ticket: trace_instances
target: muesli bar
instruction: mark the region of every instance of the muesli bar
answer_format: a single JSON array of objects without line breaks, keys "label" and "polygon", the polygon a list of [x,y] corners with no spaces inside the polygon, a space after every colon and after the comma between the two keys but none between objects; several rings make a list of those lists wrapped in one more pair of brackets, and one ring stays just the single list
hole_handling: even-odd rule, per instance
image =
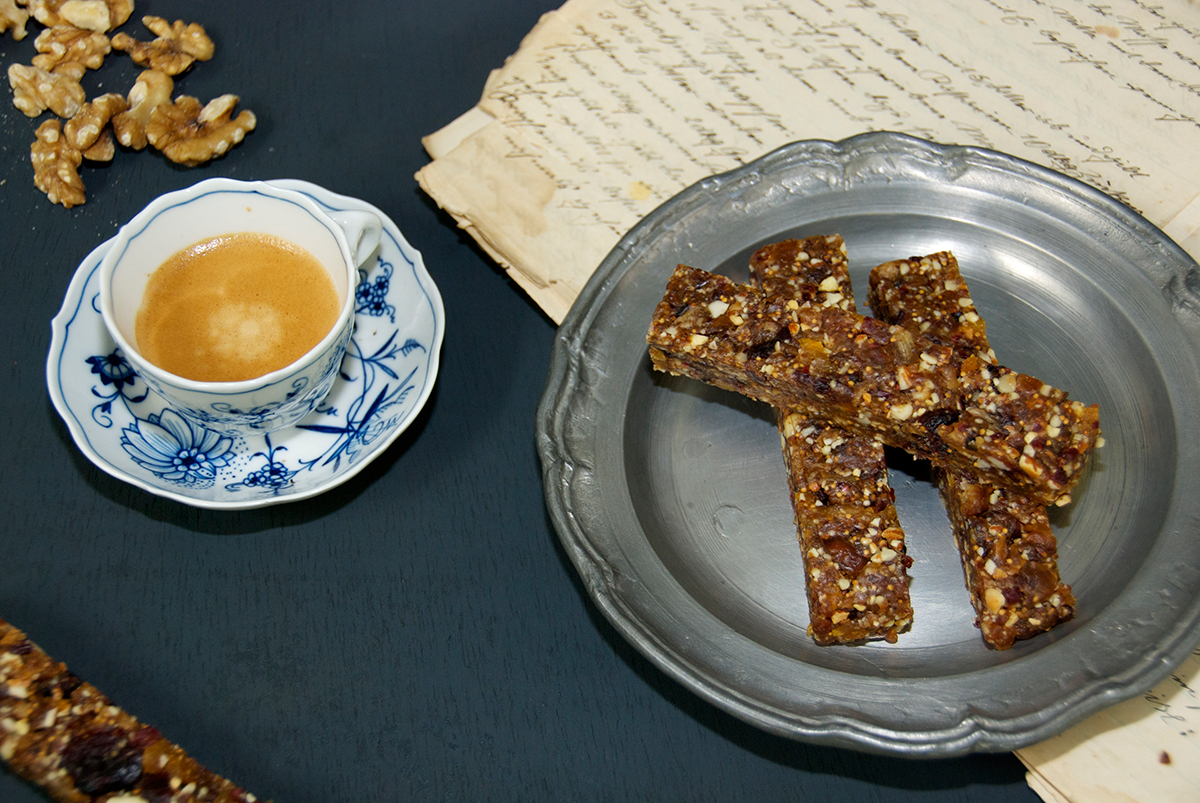
[{"label": "muesli bar", "polygon": [[256,797],[202,766],[155,730],[114,705],[92,685],[82,681],[32,642],[20,631],[0,618],[0,756],[17,775],[42,788],[52,799],[66,803],[149,803],[156,800],[179,803],[254,803]]},{"label": "muesli bar", "polygon": [[[777,413],[792,502],[803,559],[810,621],[808,633],[820,645],[881,638],[895,644],[898,634],[911,625],[912,615],[907,569],[912,560],[907,555],[884,460],[884,448],[878,439],[858,436],[799,411],[778,408]],[[755,252],[750,263],[751,283],[769,295],[789,295],[797,301],[855,311],[844,244],[839,236],[831,235],[774,243]]]},{"label": "muesli bar", "polygon": [[801,304],[791,297],[772,296],[694,267],[677,266],[653,315],[647,339],[653,366],[660,371],[684,375],[781,407],[794,408],[848,430],[873,437],[951,470],[976,472],[989,483],[1023,492],[1038,501],[1052,502],[1071,491],[1099,432],[1098,410],[1067,399],[1066,394],[1038,380],[983,361],[976,354],[960,361],[953,350],[922,335],[841,309]]},{"label": "muesli bar", "polygon": [[[986,643],[1001,650],[1010,648],[1015,641],[1039,634],[1074,616],[1075,599],[1070,587],[1060,579],[1057,564],[1057,543],[1049,524],[1045,506],[1022,494],[983,483],[972,474],[935,469],[934,478],[950,519],[979,628]],[[871,273],[869,303],[877,318],[938,339],[962,354],[980,353],[996,360],[986,335],[986,327],[973,302],[953,254],[942,252],[878,265]]]},{"label": "muesli bar", "polygon": [[975,307],[952,252],[944,251],[924,256],[892,261],[875,267],[870,274],[868,293],[868,305],[876,317],[885,322],[931,338],[954,349],[960,359],[979,354],[985,361],[995,364],[997,360],[986,335],[986,324]]}]

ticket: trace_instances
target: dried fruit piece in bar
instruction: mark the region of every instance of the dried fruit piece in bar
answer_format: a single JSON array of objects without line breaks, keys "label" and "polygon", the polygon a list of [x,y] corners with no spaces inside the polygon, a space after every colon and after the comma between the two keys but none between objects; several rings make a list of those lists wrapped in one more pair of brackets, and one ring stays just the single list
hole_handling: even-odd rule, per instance
[{"label": "dried fruit piece in bar", "polygon": [[[913,613],[909,594],[908,559],[884,459],[884,446],[876,439],[855,435],[801,411],[778,409],[777,416],[804,565],[811,637],[820,645],[882,638],[895,644],[898,634],[911,625]],[[803,302],[855,311],[844,243],[840,237],[832,235],[773,243],[755,252],[750,263],[751,283],[770,295],[786,295]]]},{"label": "dried fruit piece in bar", "polygon": [[[1045,506],[1023,495],[984,483],[970,473],[935,470],[934,478],[950,518],[971,599],[984,640],[996,649],[1008,649],[1017,640],[1031,637],[1073,617],[1075,601],[1071,588],[1058,577],[1056,540],[1050,527]],[[987,338],[985,324],[974,305],[955,258],[948,251],[891,262],[875,267],[870,276],[869,304],[879,319],[922,333],[957,350],[963,357],[977,353],[994,356]]]},{"label": "dried fruit piece in bar", "polygon": [[795,299],[769,295],[702,270],[681,265],[675,270],[653,315],[647,342],[655,369],[685,375],[781,407],[795,407],[843,428],[872,437],[953,470],[975,471],[988,482],[1023,492],[1040,501],[1051,502],[1067,494],[1078,480],[1099,431],[1098,410],[1067,399],[1066,394],[1036,379],[988,363],[974,356],[959,360],[952,349],[927,338],[841,309],[799,304]]},{"label": "dried fruit piece in bar", "polygon": [[69,803],[143,803],[150,801],[181,803],[255,803],[255,796],[207,769],[152,727],[145,725],[115,705],[91,684],[82,681],[32,642],[20,631],[0,618],[0,756],[17,775],[42,788],[53,800]]}]

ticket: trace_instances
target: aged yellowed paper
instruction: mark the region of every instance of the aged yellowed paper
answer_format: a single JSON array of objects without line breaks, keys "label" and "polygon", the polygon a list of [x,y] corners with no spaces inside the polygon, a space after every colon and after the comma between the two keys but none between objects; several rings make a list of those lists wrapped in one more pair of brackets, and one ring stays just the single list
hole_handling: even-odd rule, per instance
[{"label": "aged yellowed paper", "polygon": [[1069,731],[1016,753],[1030,770],[1030,784],[1044,799],[1085,802],[1150,801],[1157,803],[1190,803],[1200,797],[1200,713],[1200,649],[1149,692],[1100,712]]},{"label": "aged yellowed paper", "polygon": [[1200,246],[1200,8],[1187,0],[921,0],[762,0],[758,2],[655,0],[572,0],[542,19],[506,64],[491,75],[477,108],[425,140],[434,161],[416,176],[423,188],[476,237],[557,322],[605,254],[637,220],[684,187],[708,175],[736,167],[794,139],[842,139],[869,130],[892,130],[943,142],[991,147],[1057,169],[1129,203],[1196,255]]}]

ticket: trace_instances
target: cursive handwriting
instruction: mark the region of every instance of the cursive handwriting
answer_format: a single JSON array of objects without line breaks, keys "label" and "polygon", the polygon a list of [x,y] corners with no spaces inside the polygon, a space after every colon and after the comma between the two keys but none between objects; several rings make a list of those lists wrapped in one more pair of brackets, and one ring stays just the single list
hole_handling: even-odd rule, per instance
[{"label": "cursive handwriting", "polygon": [[578,15],[540,41],[537,36],[497,75],[481,104],[530,143],[510,150],[507,157],[527,161],[553,180],[561,208],[588,212],[585,222],[619,233],[689,182],[745,163],[786,142],[802,138],[838,139],[867,130],[892,130],[937,140],[1001,149],[1057,169],[1145,210],[1154,191],[1155,170],[1200,153],[1200,33],[1145,0],[983,0],[966,11],[941,3],[910,4],[899,0],[753,0],[741,3],[665,0],[594,1],[571,4],[597,11]]}]

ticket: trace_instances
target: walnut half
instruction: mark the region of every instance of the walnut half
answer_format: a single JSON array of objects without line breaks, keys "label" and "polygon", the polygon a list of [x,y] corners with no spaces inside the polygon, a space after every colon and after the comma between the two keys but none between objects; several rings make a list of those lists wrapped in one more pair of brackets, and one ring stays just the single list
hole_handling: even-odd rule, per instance
[{"label": "walnut half", "polygon": [[187,166],[195,166],[223,154],[231,147],[239,143],[256,125],[256,118],[252,111],[243,110],[236,118],[232,118],[232,111],[239,99],[237,95],[227,94],[214,99],[203,107],[195,97],[179,96],[173,104],[162,104],[155,108],[145,129],[148,142],[173,162]]},{"label": "walnut half", "polygon": [[132,13],[134,4],[133,0],[28,0],[29,11],[39,22],[49,27],[60,25],[71,25],[75,27],[98,32],[106,32],[122,25]]},{"label": "walnut half", "polygon": [[35,38],[35,46],[40,54],[32,58],[32,66],[49,71],[64,63],[77,63],[89,69],[96,70],[102,66],[105,56],[112,51],[110,41],[106,34],[80,29],[73,26],[63,25],[45,29]]},{"label": "walnut half", "polygon": [[[128,105],[125,97],[117,93],[110,93],[100,96],[82,106],[78,112],[64,124],[63,133],[69,144],[84,153],[85,158],[95,161],[107,161],[112,158],[112,143],[110,138],[106,146],[101,138],[108,133],[108,123],[116,115],[126,110]],[[94,151],[89,150],[99,144],[101,149]]]},{"label": "walnut half", "polygon": [[20,7],[15,0],[0,0],[0,33],[12,28],[14,40],[22,40],[27,34],[25,27],[29,17],[29,13],[25,9]]},{"label": "walnut half", "polygon": [[134,63],[174,76],[186,71],[194,61],[206,61],[212,58],[215,46],[203,27],[196,23],[185,24],[182,20],[177,20],[172,24],[162,17],[146,16],[142,18],[143,25],[159,37],[149,43],[136,40],[122,32],[114,35],[112,41],[113,48],[128,53]]},{"label": "walnut half", "polygon": [[169,104],[174,85],[172,78],[156,70],[146,70],[139,75],[128,95],[128,109],[112,117],[112,127],[117,139],[123,146],[138,150],[144,149],[148,143],[146,132],[146,127],[155,108],[161,104]]},{"label": "walnut half", "polygon": [[85,202],[84,185],[77,171],[83,159],[80,151],[69,144],[63,135],[61,122],[55,118],[42,123],[36,131],[36,140],[31,147],[31,160],[33,168],[35,185],[44,192],[52,203],[59,203],[67,209]]},{"label": "walnut half", "polygon": [[13,104],[29,117],[36,117],[48,108],[60,117],[69,118],[75,114],[86,100],[86,95],[78,80],[84,71],[80,66],[77,71],[51,72],[36,67],[13,63],[8,70],[9,82],[14,94]]}]

